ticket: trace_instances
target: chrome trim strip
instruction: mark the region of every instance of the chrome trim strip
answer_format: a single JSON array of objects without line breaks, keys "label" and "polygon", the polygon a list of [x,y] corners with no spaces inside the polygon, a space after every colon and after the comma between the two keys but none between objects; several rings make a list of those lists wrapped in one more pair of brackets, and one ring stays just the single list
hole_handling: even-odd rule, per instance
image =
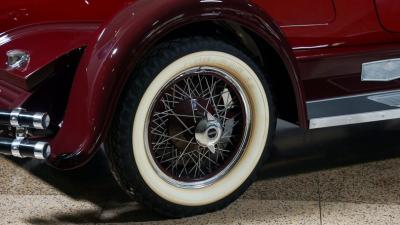
[{"label": "chrome trim strip", "polygon": [[387,94],[396,93],[400,92],[400,89],[395,89],[397,90],[383,91],[368,93],[354,95],[344,96],[332,98],[323,99],[317,100],[307,101],[307,104],[311,103],[326,102],[336,100],[347,99],[352,98],[361,97],[365,96],[366,97],[374,95]]},{"label": "chrome trim strip", "polygon": [[337,116],[317,118],[310,119],[310,123],[309,128],[312,129],[322,128],[329,127],[345,125],[364,123],[369,122],[382,121],[387,120],[396,119],[400,118],[400,109],[393,109],[391,110],[387,110],[371,112],[365,113],[353,114]]},{"label": "chrome trim strip", "polygon": [[373,95],[366,97],[370,100],[373,101],[390,106],[400,108],[400,92],[395,92],[397,93],[391,93],[383,94]]},{"label": "chrome trim strip", "polygon": [[395,80],[400,78],[400,58],[393,58],[395,59],[390,59],[370,62],[362,64],[362,68],[361,79],[363,81],[378,81],[385,82]]}]

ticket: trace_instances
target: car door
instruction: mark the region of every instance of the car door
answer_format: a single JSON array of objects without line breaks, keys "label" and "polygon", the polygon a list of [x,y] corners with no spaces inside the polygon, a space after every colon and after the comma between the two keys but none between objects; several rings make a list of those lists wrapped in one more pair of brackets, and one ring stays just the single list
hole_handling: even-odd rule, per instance
[{"label": "car door", "polygon": [[280,27],[286,39],[293,50],[299,68],[298,75],[302,83],[307,101],[379,91],[400,88],[400,81],[396,80],[389,82],[380,82],[362,81],[361,73],[362,65],[365,63],[394,58],[400,58],[400,25],[397,21],[400,0],[374,0],[370,1],[362,0],[282,0],[253,0],[271,16]]}]

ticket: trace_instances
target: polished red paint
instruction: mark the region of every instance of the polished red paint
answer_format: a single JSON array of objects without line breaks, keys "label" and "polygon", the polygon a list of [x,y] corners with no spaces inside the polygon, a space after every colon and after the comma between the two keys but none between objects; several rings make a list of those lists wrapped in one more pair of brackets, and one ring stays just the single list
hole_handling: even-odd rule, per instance
[{"label": "polished red paint", "polygon": [[[0,6],[0,44],[0,78],[28,95],[38,83],[47,77],[38,77],[37,71],[64,54],[76,48],[85,47],[85,51],[75,76],[62,127],[51,141],[53,152],[49,162],[60,168],[71,168],[81,165],[90,158],[103,140],[123,85],[135,65],[156,42],[170,31],[190,23],[207,20],[221,20],[235,22],[256,33],[279,54],[287,68],[296,96],[300,126],[307,127],[305,101],[380,90],[399,88],[400,83],[394,82],[384,84],[363,82],[359,79],[362,63],[380,59],[400,57],[400,34],[396,33],[398,24],[396,20],[397,0],[378,0],[374,1],[356,0],[283,0],[277,1],[255,0],[164,0],[120,0],[116,1],[100,0],[75,0],[63,1],[39,0],[23,0],[21,1],[10,1]],[[6,71],[4,53],[11,49],[24,49],[32,54],[32,61],[24,71]],[[19,105],[23,103],[24,98],[19,98]],[[8,107],[15,105],[17,101],[13,101]],[[29,80],[31,76],[35,77],[34,82]],[[0,98],[6,97],[0,91]]]},{"label": "polished red paint", "polygon": [[[305,101],[314,100],[331,97],[335,97],[381,90],[400,88],[400,84],[397,82],[386,83],[362,82],[360,78],[361,68],[361,64],[366,62],[383,59],[400,57],[400,34],[386,31],[380,22],[376,10],[374,1],[356,0],[334,0],[335,6],[336,16],[334,21],[326,24],[310,24],[281,26],[285,36],[292,48],[296,58],[299,69],[299,77],[304,87],[306,97]],[[265,10],[268,11],[267,4]],[[400,12],[400,8],[396,9]]]},{"label": "polished red paint", "polygon": [[124,0],[115,0],[111,1],[107,0],[65,0],[61,1],[47,0],[21,0],[17,1],[3,1],[0,5],[0,33],[23,26],[35,24],[55,23],[88,22],[101,22],[111,16],[120,8],[125,4],[132,1]]},{"label": "polished red paint", "polygon": [[303,52],[297,52],[298,63],[307,100],[315,100],[323,98],[327,98],[365,93],[375,91],[397,89],[400,87],[400,82],[397,80],[390,82],[365,82],[361,81],[361,63],[400,57],[400,43],[393,44],[372,45],[338,48],[329,48]]},{"label": "polished red paint", "polygon": [[[261,6],[265,8],[270,16],[281,26],[288,26],[310,24],[316,25],[317,24],[326,24],[334,21],[335,17],[335,9],[333,0],[290,0],[268,1],[262,0],[264,1],[257,1]],[[312,6],[313,10],[310,14],[310,6]]]},{"label": "polished red paint", "polygon": [[[64,55],[73,49],[83,47],[87,45],[93,34],[99,25],[97,24],[87,24],[83,23],[73,24],[64,23],[61,25],[56,23],[56,24],[33,25],[19,29],[15,29],[1,36],[2,41],[0,51],[0,78],[18,87],[30,90],[42,81],[46,79],[47,77],[38,71],[59,57]],[[30,55],[30,61],[26,68],[19,70],[8,70],[6,52],[12,49],[17,49],[26,50]]]},{"label": "polished red paint", "polygon": [[399,24],[400,16],[399,10],[400,8],[400,1],[396,0],[375,0],[376,4],[376,6],[380,20],[383,26],[388,30],[394,32],[400,32],[400,22]]},{"label": "polished red paint", "polygon": [[23,102],[28,99],[28,97],[32,94],[27,91],[17,87],[3,80],[0,80],[0,89],[1,91],[0,96],[1,94],[0,103],[0,108],[3,109],[11,110],[20,106],[21,102]]}]

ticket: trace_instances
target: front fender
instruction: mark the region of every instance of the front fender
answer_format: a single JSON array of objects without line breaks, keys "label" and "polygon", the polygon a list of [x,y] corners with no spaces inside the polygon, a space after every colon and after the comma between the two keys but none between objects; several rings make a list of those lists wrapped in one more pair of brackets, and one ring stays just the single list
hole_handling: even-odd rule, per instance
[{"label": "front fender", "polygon": [[[279,53],[288,68],[298,100],[299,111],[304,111],[304,104],[301,100],[303,96],[302,89],[296,75],[296,69],[291,51],[279,29],[272,20],[254,5],[245,0],[223,0],[215,1],[193,0],[169,0],[165,1],[153,0],[138,0],[128,5],[119,12],[101,28],[86,49],[74,80],[62,127],[51,143],[53,151],[49,161],[51,165],[64,169],[70,169],[81,165],[89,159],[101,143],[105,135],[118,101],[119,96],[127,79],[132,72],[134,66],[154,43],[166,34],[176,28],[194,22],[209,20],[221,20],[235,22],[257,33]],[[305,123],[305,116],[301,115],[301,122]]]}]

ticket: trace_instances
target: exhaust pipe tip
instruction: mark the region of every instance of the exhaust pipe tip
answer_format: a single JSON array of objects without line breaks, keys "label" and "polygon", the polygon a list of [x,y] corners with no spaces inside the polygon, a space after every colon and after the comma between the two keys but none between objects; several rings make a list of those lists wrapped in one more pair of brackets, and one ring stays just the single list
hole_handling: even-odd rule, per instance
[{"label": "exhaust pipe tip", "polygon": [[24,158],[30,157],[31,158],[46,160],[51,154],[51,148],[49,143],[40,141],[37,142],[35,141],[26,140],[22,139],[18,139],[0,138],[0,153],[5,154],[9,154],[15,157]]},{"label": "exhaust pipe tip", "polygon": [[50,124],[50,116],[46,113],[35,113],[33,116],[33,124],[34,128],[43,130],[48,128],[48,127]]},{"label": "exhaust pipe tip", "polygon": [[4,112],[1,114],[8,115],[9,115],[9,124],[14,127],[32,128],[42,130],[44,130],[48,128],[50,124],[51,119],[48,113],[36,112],[29,112],[24,109],[20,108],[16,108],[9,113],[8,112]]},{"label": "exhaust pipe tip", "polygon": [[50,143],[44,142],[37,142],[34,147],[34,158],[39,159],[47,159],[51,154],[51,148],[49,144]]}]

